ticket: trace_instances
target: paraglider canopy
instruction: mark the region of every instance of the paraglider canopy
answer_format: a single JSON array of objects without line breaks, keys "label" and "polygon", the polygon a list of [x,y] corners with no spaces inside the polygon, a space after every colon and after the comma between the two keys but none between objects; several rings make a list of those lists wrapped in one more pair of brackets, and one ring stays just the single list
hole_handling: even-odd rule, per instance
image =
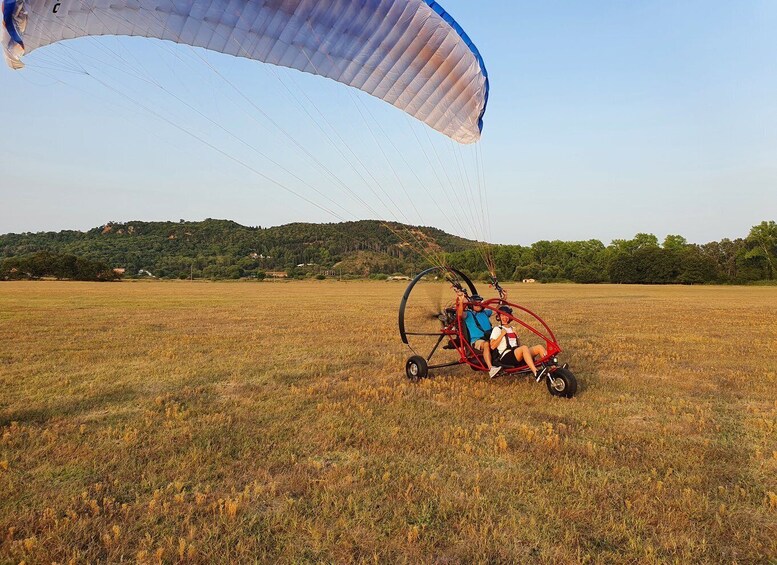
[{"label": "paraglider canopy", "polygon": [[464,31],[438,3],[432,0],[66,0],[55,2],[44,0],[4,0],[2,43],[7,62],[14,68],[22,68],[21,56],[58,41],[84,36],[113,35],[153,37],[291,68],[325,77],[364,91],[393,105],[460,143],[475,143],[480,137],[489,89],[487,72],[480,53]]},{"label": "paraglider canopy", "polygon": [[2,43],[3,51],[7,64],[14,69],[20,69],[24,66],[20,59],[25,51],[25,46],[21,34],[25,31],[27,18],[23,2],[12,0],[4,0],[2,6],[3,25],[0,31],[0,42]]}]

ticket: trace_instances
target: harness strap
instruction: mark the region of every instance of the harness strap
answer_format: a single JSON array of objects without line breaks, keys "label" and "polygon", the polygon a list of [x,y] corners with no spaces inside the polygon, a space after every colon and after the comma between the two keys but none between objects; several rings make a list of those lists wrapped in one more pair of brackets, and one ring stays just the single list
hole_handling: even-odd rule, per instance
[{"label": "harness strap", "polygon": [[[513,335],[515,335],[517,343],[515,346],[511,346],[507,334],[503,338],[506,342],[506,347],[504,351],[500,355],[500,359],[501,359],[510,352],[513,352],[520,347],[520,343],[517,335],[513,330]],[[506,329],[501,325],[497,327],[500,329]]]},{"label": "harness strap", "polygon": [[485,338],[488,334],[488,333],[480,324],[478,320],[478,318],[475,312],[471,312],[471,314],[475,323],[477,327],[482,333]]}]

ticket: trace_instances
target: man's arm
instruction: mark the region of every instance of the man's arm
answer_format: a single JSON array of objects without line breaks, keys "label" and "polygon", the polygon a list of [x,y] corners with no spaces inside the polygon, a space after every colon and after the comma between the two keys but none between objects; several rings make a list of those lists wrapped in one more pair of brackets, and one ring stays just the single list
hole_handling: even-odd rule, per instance
[{"label": "man's arm", "polygon": [[456,307],[457,317],[462,318],[464,313],[464,304],[466,300],[464,293],[460,290],[456,288]]}]

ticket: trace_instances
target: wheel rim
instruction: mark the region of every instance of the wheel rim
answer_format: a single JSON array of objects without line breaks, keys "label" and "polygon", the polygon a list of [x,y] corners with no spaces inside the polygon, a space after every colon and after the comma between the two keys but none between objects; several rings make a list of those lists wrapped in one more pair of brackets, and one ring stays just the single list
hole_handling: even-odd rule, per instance
[{"label": "wheel rim", "polygon": [[415,363],[410,363],[409,366],[409,371],[410,375],[414,377],[418,376],[419,372],[419,368],[417,364]]},{"label": "wheel rim", "polygon": [[552,378],[551,382],[551,386],[555,391],[559,392],[563,392],[566,388],[566,384],[563,378],[558,377],[556,378]]}]

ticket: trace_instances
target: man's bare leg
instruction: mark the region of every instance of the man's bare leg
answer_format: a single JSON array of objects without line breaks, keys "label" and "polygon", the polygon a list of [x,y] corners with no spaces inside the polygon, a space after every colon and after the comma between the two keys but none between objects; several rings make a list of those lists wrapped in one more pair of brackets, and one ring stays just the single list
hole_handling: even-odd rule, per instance
[{"label": "man's bare leg", "polygon": [[492,366],[490,347],[488,342],[484,340],[475,340],[477,341],[473,344],[475,349],[483,353],[484,360],[489,370],[490,370]]},{"label": "man's bare leg", "polygon": [[492,367],[492,362],[490,345],[488,341],[484,341],[482,348],[484,359],[490,371]]}]

